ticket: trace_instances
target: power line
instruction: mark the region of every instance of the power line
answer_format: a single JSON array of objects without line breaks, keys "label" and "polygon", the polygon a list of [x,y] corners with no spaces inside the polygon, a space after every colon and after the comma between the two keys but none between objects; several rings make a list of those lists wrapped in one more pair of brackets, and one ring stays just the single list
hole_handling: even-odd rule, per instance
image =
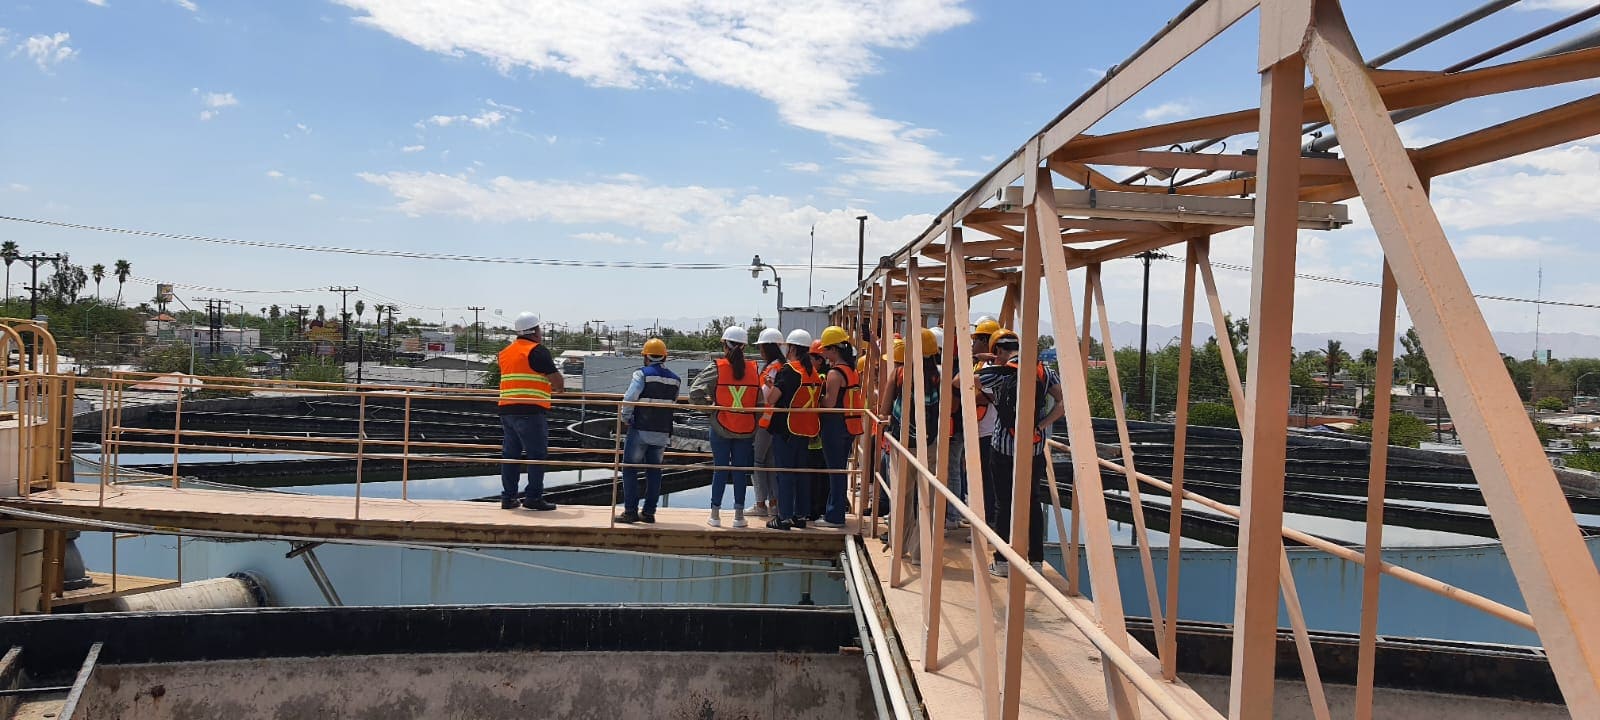
[{"label": "power line", "polygon": [[[309,252],[424,260],[585,268],[624,269],[707,270],[749,269],[749,265],[720,263],[693,263],[658,261],[613,261],[465,255],[451,253],[353,248],[236,239],[190,234],[171,233],[0,215],[0,221],[5,221],[59,228],[236,246]],[[854,266],[840,264],[813,266],[823,269],[846,270]],[[779,269],[798,269],[812,267],[807,264],[774,265]]]},{"label": "power line", "polygon": [[[1485,294],[1473,294],[1475,299],[1587,309],[1600,309],[1600,304],[1586,303]],[[1369,288],[1382,288],[1378,282],[1303,273],[1296,273],[1295,278],[1326,283]],[[1226,263],[1212,262],[1212,267],[1222,269],[1243,272],[1253,272],[1251,266]],[[1169,258],[1171,262],[1182,263],[1186,261],[1181,258]]]}]

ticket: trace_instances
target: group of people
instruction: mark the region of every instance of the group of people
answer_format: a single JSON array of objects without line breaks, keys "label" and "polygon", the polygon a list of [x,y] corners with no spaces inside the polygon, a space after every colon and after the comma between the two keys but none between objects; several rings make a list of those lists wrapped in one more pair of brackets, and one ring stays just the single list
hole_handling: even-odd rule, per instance
[{"label": "group of people", "polygon": [[[871,342],[854,340],[842,327],[827,326],[815,340],[806,330],[763,329],[752,348],[745,328],[729,326],[722,335],[722,353],[692,379],[689,402],[707,409],[714,470],[708,526],[721,527],[724,495],[732,484],[732,528],[748,527],[747,517],[765,518],[768,529],[844,528],[849,500],[846,471],[856,438],[867,431],[861,380]],[[960,393],[971,391],[978,411],[977,431],[985,521],[1008,541],[1013,503],[1020,500],[1030,513],[1028,555],[1031,563],[1042,562],[1045,526],[1039,489],[1045,478],[1043,441],[1064,413],[1060,377],[1042,363],[1026,374],[1018,366],[1020,338],[990,318],[981,318],[970,334],[975,366],[941,373],[942,330],[927,328],[918,332],[925,389],[919,409],[903,395],[907,341],[897,336],[882,357],[894,370],[884,379],[876,415],[888,419],[882,433],[936,449],[940,432],[951,435],[947,464],[951,490],[965,499],[968,482],[963,452]],[[673,431],[674,407],[683,381],[666,365],[668,350],[662,339],[650,338],[642,347],[643,365],[634,372],[619,412],[625,435],[622,454],[623,509],[615,518],[620,523],[653,523],[662,480],[661,465]],[[526,312],[514,321],[517,338],[500,353],[500,407],[505,458],[546,459],[550,394],[564,390],[564,381],[541,337],[538,317]],[[528,490],[516,493],[523,464],[504,463],[502,508],[555,509],[543,498],[543,466],[528,465]],[[1032,434],[1032,477],[1024,498],[1012,498],[1018,434]],[[1019,412],[1020,384],[1030,377],[1035,384],[1032,413]],[[955,393],[951,417],[938,417],[939,395]],[[998,553],[989,571],[1004,576],[1010,569]],[[892,468],[887,439],[879,439],[885,468]],[[747,486],[753,478],[755,503],[746,510]],[[960,525],[952,512],[943,520],[949,529]],[[888,512],[886,497],[873,512]]]}]

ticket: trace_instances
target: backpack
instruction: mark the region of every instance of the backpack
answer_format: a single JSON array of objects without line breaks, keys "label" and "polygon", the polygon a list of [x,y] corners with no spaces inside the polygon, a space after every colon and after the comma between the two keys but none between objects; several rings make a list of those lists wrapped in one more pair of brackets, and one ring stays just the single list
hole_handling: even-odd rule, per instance
[{"label": "backpack", "polygon": [[[919,425],[931,430],[930,437],[935,437],[938,426],[938,411],[942,386],[939,376],[926,377],[927,390],[925,394],[923,410],[920,421],[915,413],[908,419],[911,440],[919,437],[918,433]],[[904,415],[902,405],[905,398],[902,392],[894,401],[891,407],[891,422],[889,431],[897,434]],[[904,369],[902,366],[897,374],[897,381],[903,377]]]}]

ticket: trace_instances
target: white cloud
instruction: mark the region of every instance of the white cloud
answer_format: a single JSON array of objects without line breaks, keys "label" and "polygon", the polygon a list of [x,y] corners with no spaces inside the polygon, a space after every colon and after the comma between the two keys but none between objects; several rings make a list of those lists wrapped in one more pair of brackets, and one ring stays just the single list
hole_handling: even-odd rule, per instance
[{"label": "white cloud", "polygon": [[266,172],[267,177],[277,179],[285,177],[284,173],[280,171],[276,170],[270,170]]},{"label": "white cloud", "polygon": [[27,192],[31,190],[30,186],[20,183],[13,182],[8,184],[6,187],[7,190],[13,192]]},{"label": "white cloud", "polygon": [[1526,10],[1558,10],[1562,11],[1588,9],[1592,4],[1590,0],[1530,0],[1519,5],[1519,9]]},{"label": "white cloud", "polygon": [[785,167],[791,171],[803,173],[815,173],[820,172],[821,167],[818,163],[812,162],[792,162],[785,164]]},{"label": "white cloud", "polygon": [[85,0],[90,4],[98,6],[103,7],[107,6],[107,0]]},{"label": "white cloud", "polygon": [[1033,84],[1044,84],[1048,83],[1048,78],[1041,72],[1035,71],[1026,74],[1024,79]]},{"label": "white cloud", "polygon": [[425,145],[418,144],[416,145],[408,145],[401,148],[402,153],[415,153],[420,152],[426,149]]},{"label": "white cloud", "polygon": [[584,232],[573,234],[571,238],[582,242],[624,246],[641,246],[647,243],[638,237],[625,237],[609,232]]},{"label": "white cloud", "polygon": [[296,129],[298,130],[303,134],[311,135],[311,129],[306,124],[302,123],[296,123]]},{"label": "white cloud", "polygon": [[430,125],[437,127],[447,127],[458,124],[470,124],[476,127],[485,129],[497,126],[509,117],[506,113],[496,110],[483,110],[475,115],[469,116],[464,114],[454,115],[433,115],[417,123],[418,128]]},{"label": "white cloud", "polygon": [[202,121],[208,121],[220,114],[222,108],[237,106],[239,102],[232,92],[225,93],[209,92],[201,93],[198,88],[194,88],[190,91],[201,98],[201,102],[204,109],[200,112],[199,116]]},{"label": "white cloud", "polygon": [[172,3],[185,10],[192,12],[197,12],[199,8],[192,0],[171,0]]},{"label": "white cloud", "polygon": [[1169,101],[1144,110],[1140,114],[1140,118],[1150,123],[1184,116],[1191,112],[1191,107],[1188,103],[1180,101]]},{"label": "white cloud", "polygon": [[1568,145],[1544,149],[1437,179],[1431,188],[1435,206],[1441,220],[1449,227],[1461,229],[1508,226],[1531,222],[1590,220],[1600,214],[1600,168],[1600,136]]},{"label": "white cloud", "polygon": [[1538,239],[1515,235],[1483,234],[1474,234],[1452,241],[1452,247],[1459,260],[1518,260],[1536,257],[1549,257],[1563,253],[1566,249],[1545,239]]},{"label": "white cloud", "polygon": [[463,0],[447,5],[413,0],[335,0],[360,12],[357,20],[433,52],[455,55],[471,53],[483,56],[504,73],[517,68],[562,73],[596,86],[631,88],[673,85],[686,76],[751,92],[773,103],[782,119],[793,126],[824,134],[846,150],[845,163],[854,170],[840,180],[898,190],[945,193],[957,189],[953,179],[975,175],[960,168],[958,161],[928,147],[913,125],[882,117],[858,94],[857,81],[877,70],[877,50],[910,48],[929,36],[969,22],[972,16],[957,0],[824,0],[802,4],[779,0],[652,0],[609,6],[600,14],[583,0],[551,0],[532,13],[523,0]]},{"label": "white cloud", "polygon": [[[39,34],[29,37],[20,43],[12,52],[13,56],[21,54],[34,61],[42,71],[48,72],[52,67],[68,60],[78,54],[77,50],[69,46],[70,34],[65,32],[58,32],[52,35]],[[4,34],[0,32],[0,39],[4,39]]]},{"label": "white cloud", "polygon": [[[744,252],[753,236],[778,253],[806,247],[808,227],[816,224],[819,263],[825,254],[854,262],[857,209],[824,210],[795,204],[790,198],[758,195],[740,195],[728,189],[693,186],[660,186],[629,174],[588,183],[553,180],[520,180],[504,176],[486,179],[436,173],[394,172],[359,174],[362,179],[387,190],[399,200],[396,209],[410,216],[450,216],[485,222],[546,222],[571,225],[606,225],[670,237],[663,247],[667,251],[703,253]],[[893,219],[869,219],[869,237],[876,252],[889,252],[925,228],[933,216],[920,214]]]},{"label": "white cloud", "polygon": [[309,201],[319,202],[325,200],[324,196],[316,193],[312,193],[307,196]]}]

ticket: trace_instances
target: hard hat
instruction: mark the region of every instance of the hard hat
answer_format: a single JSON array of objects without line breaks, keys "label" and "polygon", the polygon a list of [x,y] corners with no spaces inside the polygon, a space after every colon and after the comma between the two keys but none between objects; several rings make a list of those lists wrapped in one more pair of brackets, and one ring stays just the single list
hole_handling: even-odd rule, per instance
[{"label": "hard hat", "polygon": [[997,331],[1001,329],[999,324],[993,320],[986,317],[980,319],[971,335],[976,336],[991,336]]},{"label": "hard hat", "polygon": [[923,328],[920,333],[921,337],[922,351],[922,356],[927,357],[935,355],[939,353],[938,339],[932,329],[927,328]]},{"label": "hard hat", "polygon": [[516,317],[513,324],[513,328],[518,335],[524,334],[540,326],[540,317],[536,314],[529,312],[523,312]]},{"label": "hard hat", "polygon": [[790,332],[786,339],[787,344],[803,348],[807,348],[811,345],[812,339],[811,335],[805,330],[799,329]]},{"label": "hard hat", "polygon": [[810,346],[810,354],[816,356],[821,356],[824,345],[821,340],[813,340]]},{"label": "hard hat", "polygon": [[896,363],[903,363],[905,351],[905,340],[897,338],[893,342],[891,352],[884,355],[882,359],[891,360]]},{"label": "hard hat", "polygon": [[642,350],[643,355],[649,357],[664,357],[669,353],[666,345],[660,338],[650,338],[644,344]]},{"label": "hard hat", "polygon": [[980,326],[986,323],[995,323],[996,328],[998,328],[998,323],[990,316],[985,315],[979,317],[975,324],[976,325]]},{"label": "hard hat", "polygon": [[758,337],[758,344],[784,344],[784,339],[782,333],[778,329],[769,327],[762,330]]},{"label": "hard hat", "polygon": [[943,350],[944,334],[942,327],[936,327],[930,329],[935,339],[935,344],[938,350]]},{"label": "hard hat", "polygon": [[820,341],[823,346],[829,346],[842,343],[849,341],[849,334],[842,327],[836,326],[828,326],[822,332],[820,336]]},{"label": "hard hat", "polygon": [[989,344],[990,350],[994,351],[1002,341],[1009,340],[1011,344],[1020,344],[1020,340],[1015,332],[1008,329],[1001,329],[994,332],[991,336]]},{"label": "hard hat", "polygon": [[732,326],[725,329],[722,335],[722,341],[743,345],[748,343],[748,333],[744,328],[737,326]]}]

